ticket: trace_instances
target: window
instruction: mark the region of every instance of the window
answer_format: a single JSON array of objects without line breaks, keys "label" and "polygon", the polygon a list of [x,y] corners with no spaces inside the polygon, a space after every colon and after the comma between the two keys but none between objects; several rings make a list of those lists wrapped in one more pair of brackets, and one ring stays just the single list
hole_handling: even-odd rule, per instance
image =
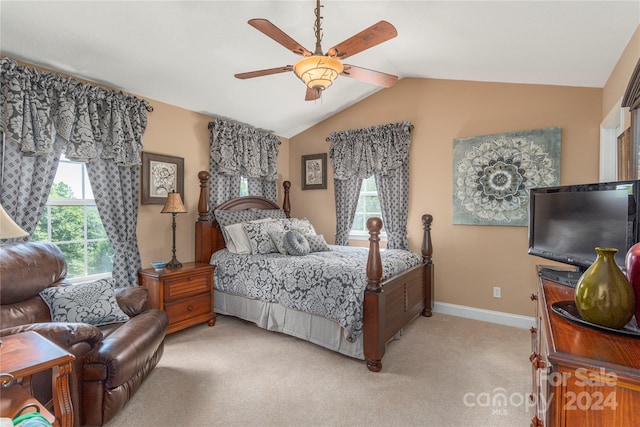
[{"label": "window", "polygon": [[67,263],[67,278],[71,279],[107,277],[112,271],[113,251],[98,213],[93,194],[89,182],[85,164],[81,162],[70,161],[63,155],[60,161],[47,203],[32,238],[35,241],[49,241],[54,243],[60,248],[64,255]]},{"label": "window", "polygon": [[[367,220],[371,217],[382,217],[378,193],[375,178],[372,176],[363,180],[361,188],[356,212],[349,237],[356,240],[369,238],[369,232],[366,225]],[[381,239],[386,238],[384,224],[380,235]]]},{"label": "window", "polygon": [[246,177],[242,176],[240,178],[240,191],[239,196],[247,196],[249,195],[248,188],[248,181]]}]

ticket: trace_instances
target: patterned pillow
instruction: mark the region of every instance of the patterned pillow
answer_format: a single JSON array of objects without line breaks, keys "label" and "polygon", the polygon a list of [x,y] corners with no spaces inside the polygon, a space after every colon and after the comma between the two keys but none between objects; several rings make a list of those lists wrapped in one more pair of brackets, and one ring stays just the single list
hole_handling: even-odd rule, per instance
[{"label": "patterned pillow", "polygon": [[283,231],[273,231],[269,233],[269,234],[278,252],[284,255],[287,255],[287,252],[284,246],[284,236],[285,232]]},{"label": "patterned pillow", "polygon": [[86,323],[98,326],[112,323],[125,322],[130,319],[121,309],[116,300],[114,290],[114,279],[110,278],[88,283],[66,286],[59,286],[47,288],[40,292],[40,295],[49,307],[51,314],[51,321],[56,322],[75,322]]},{"label": "patterned pillow", "polygon": [[310,248],[310,252],[314,252],[329,251],[330,249],[326,241],[322,235],[309,235],[305,236],[308,242]]},{"label": "patterned pillow", "polygon": [[232,241],[225,229],[226,226],[233,224],[245,222],[250,221],[256,219],[253,211],[249,210],[221,210],[217,209],[219,210],[214,210],[214,215],[216,220],[220,226],[222,231],[225,242],[228,246]]},{"label": "patterned pillow", "polygon": [[262,218],[283,219],[287,219],[286,212],[282,209],[262,209],[252,208],[249,210],[253,211],[256,218]]},{"label": "patterned pillow", "polygon": [[309,235],[315,235],[317,234],[313,226],[307,218],[291,218],[287,219],[281,220],[284,225],[285,230],[293,230],[297,231],[306,236]]},{"label": "patterned pillow", "polygon": [[249,240],[251,247],[251,254],[266,254],[278,251],[273,241],[270,236],[270,233],[277,231],[285,231],[280,221],[266,221],[268,222],[254,223],[244,223],[243,226]]},{"label": "patterned pillow", "polygon": [[304,235],[299,232],[294,230],[289,230],[284,235],[284,246],[288,254],[296,256],[300,256],[307,255],[310,251],[309,243],[308,242]]},{"label": "patterned pillow", "polygon": [[[231,253],[246,254],[251,254],[251,245],[243,226],[244,223],[230,224],[224,228],[231,240],[227,243],[227,248]],[[269,221],[273,219],[267,218],[251,221],[248,222],[252,223],[257,223]]]}]

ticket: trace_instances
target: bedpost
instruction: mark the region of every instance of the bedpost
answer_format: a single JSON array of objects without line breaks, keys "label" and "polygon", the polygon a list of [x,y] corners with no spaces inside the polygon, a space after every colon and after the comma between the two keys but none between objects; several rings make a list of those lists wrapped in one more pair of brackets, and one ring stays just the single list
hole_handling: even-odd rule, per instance
[{"label": "bedpost", "polygon": [[382,267],[380,255],[379,242],[380,241],[379,236],[382,226],[382,221],[380,218],[372,217],[367,220],[367,226],[370,236],[369,240],[370,244],[370,248],[368,256],[367,269],[367,280],[368,278],[367,290],[374,292],[380,292],[381,288],[380,284],[382,275]]},{"label": "bedpost", "polygon": [[200,189],[198,205],[198,210],[199,214],[198,221],[209,221],[209,211],[208,190],[208,186],[209,172],[205,171],[200,171],[198,174],[198,178],[200,182]]},{"label": "bedpost", "polygon": [[283,182],[284,196],[283,205],[283,209],[285,213],[287,218],[290,218],[290,197],[289,195],[291,183],[288,180]]},{"label": "bedpost", "polygon": [[380,285],[382,274],[382,264],[380,256],[379,241],[379,236],[382,225],[382,219],[374,217],[367,220],[367,226],[370,236],[369,241],[370,243],[367,266],[367,287],[365,292],[363,314],[365,320],[363,328],[363,347],[366,363],[369,370],[374,372],[378,372],[382,369],[382,365],[381,361],[385,351],[385,346],[384,331],[382,327],[384,319],[379,318],[384,314],[384,294]]},{"label": "bedpost", "polygon": [[211,254],[212,247],[211,234],[211,222],[209,216],[208,184],[209,176],[209,172],[205,171],[201,171],[197,174],[200,181],[200,191],[198,203],[198,213],[199,215],[195,225],[196,236],[195,249],[195,261],[202,263],[210,263],[207,254]]},{"label": "bedpost", "polygon": [[433,221],[433,216],[429,214],[425,214],[422,216],[423,230],[423,239],[421,249],[423,261],[425,265],[424,302],[424,308],[422,312],[422,316],[431,317],[434,303],[433,299],[434,289],[434,266],[432,260],[432,256],[433,250],[431,238],[431,225]]}]

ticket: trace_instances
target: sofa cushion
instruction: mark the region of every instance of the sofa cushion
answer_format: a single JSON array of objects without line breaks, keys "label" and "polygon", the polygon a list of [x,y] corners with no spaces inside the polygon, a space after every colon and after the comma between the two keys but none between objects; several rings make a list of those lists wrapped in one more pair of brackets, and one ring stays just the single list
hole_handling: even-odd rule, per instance
[{"label": "sofa cushion", "polygon": [[51,320],[55,322],[81,322],[98,326],[111,323],[126,322],[129,318],[118,305],[113,287],[113,279],[104,279],[93,282],[67,286],[59,286],[41,290],[40,295],[49,307],[51,314]]},{"label": "sofa cushion", "polygon": [[67,268],[63,254],[55,244],[48,242],[17,242],[19,243],[0,244],[0,280],[4,283],[0,288],[0,300],[3,306],[22,302],[37,296],[40,291],[48,287],[57,285],[63,281],[66,276]]}]

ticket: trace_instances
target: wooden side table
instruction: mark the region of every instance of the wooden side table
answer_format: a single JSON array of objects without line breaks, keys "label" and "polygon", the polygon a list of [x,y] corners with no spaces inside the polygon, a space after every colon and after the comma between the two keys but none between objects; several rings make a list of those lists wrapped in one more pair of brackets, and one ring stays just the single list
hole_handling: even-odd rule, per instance
[{"label": "wooden side table", "polygon": [[[70,392],[69,383],[74,356],[39,334],[33,331],[29,331],[3,337],[0,349],[0,372],[11,374],[16,380],[22,379],[22,384],[15,384],[2,389],[2,397],[0,401],[0,417],[13,417],[19,409],[28,404],[34,403],[40,407],[40,412],[48,418],[54,425],[62,427],[72,427],[74,423],[74,412]],[[31,375],[50,369],[53,369],[53,401],[55,417],[33,397],[31,387]]]},{"label": "wooden side table", "polygon": [[164,310],[167,314],[169,319],[168,334],[175,332],[200,323],[207,322],[209,326],[214,326],[216,316],[213,309],[213,273],[215,267],[208,263],[184,263],[182,267],[158,270],[152,268],[139,270],[139,284],[149,289],[149,307]]}]

